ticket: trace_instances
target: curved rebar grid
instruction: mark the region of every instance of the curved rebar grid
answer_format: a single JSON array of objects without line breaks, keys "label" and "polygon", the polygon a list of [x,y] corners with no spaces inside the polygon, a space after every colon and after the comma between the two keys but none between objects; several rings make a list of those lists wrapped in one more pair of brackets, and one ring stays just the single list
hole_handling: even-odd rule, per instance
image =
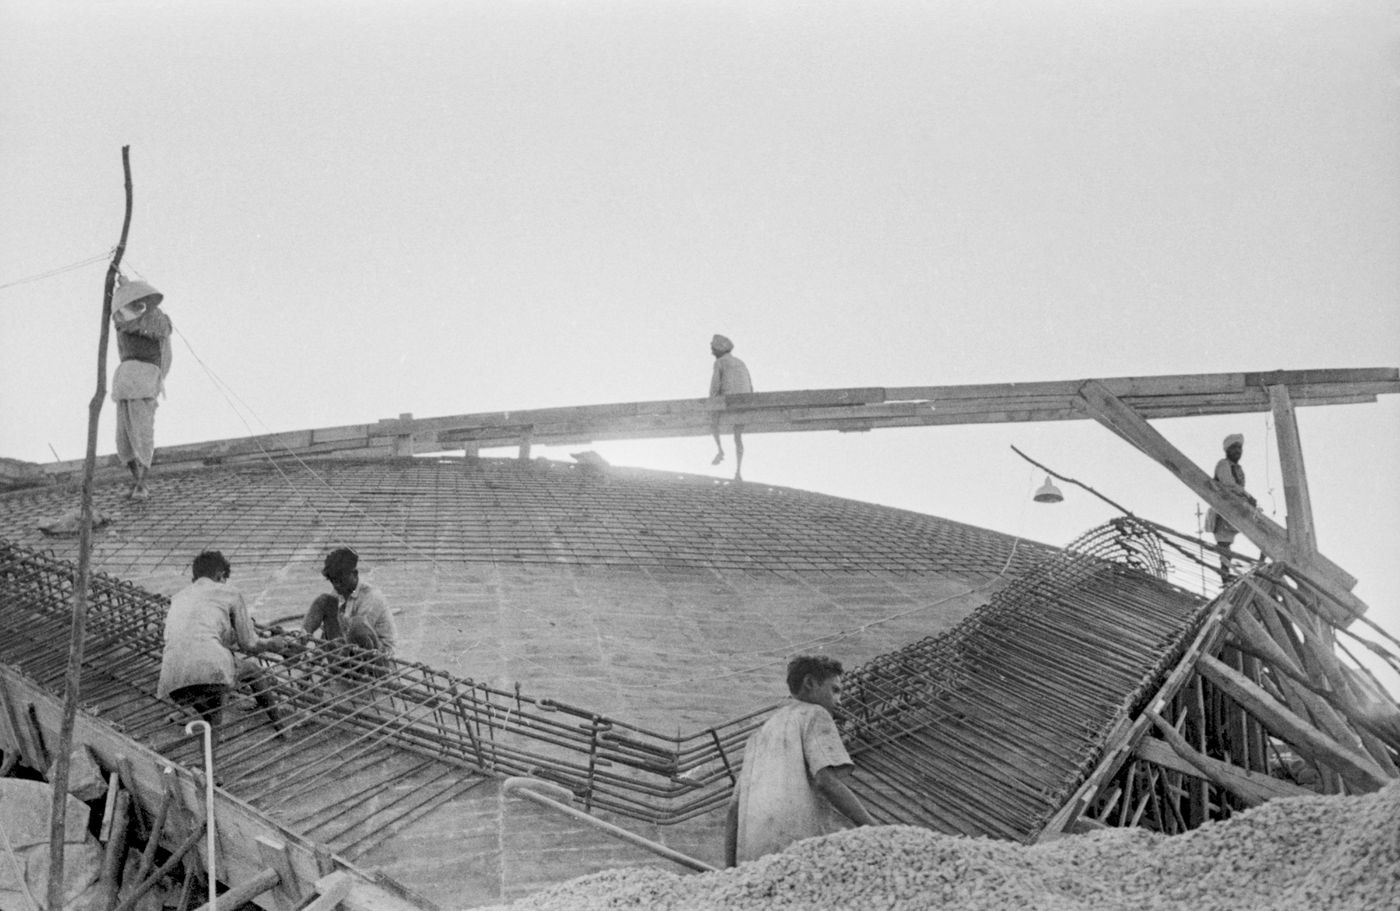
[{"label": "curved rebar grid", "polygon": [[[427,777],[445,793],[457,790],[462,772],[493,777],[532,775],[567,787],[588,807],[665,825],[703,814],[724,801],[743,742],[772,706],[688,735],[660,733],[557,700],[500,689],[421,664],[368,654],[347,643],[312,640],[307,648],[287,658],[257,658],[272,691],[269,706],[258,706],[244,693],[231,700],[220,728],[220,772],[224,788],[277,817],[281,807],[315,805],[296,819],[330,842],[360,823],[352,808],[363,792],[379,789],[373,781],[346,795],[341,782],[352,772],[375,773],[384,785],[410,773]],[[196,745],[173,724],[185,718],[176,704],[155,697],[168,599],[99,573],[92,582],[91,631],[84,668],[84,708],[173,760],[188,765],[196,760]],[[69,618],[65,605],[72,582],[69,563],[0,541],[0,621],[10,633],[0,645],[0,657],[50,690],[61,678]],[[406,804],[422,793],[399,795]]]},{"label": "curved rebar grid", "polygon": [[[843,723],[866,798],[877,818],[1016,839],[1033,830],[1070,777],[1091,762],[1104,727],[1171,658],[1172,648],[1204,600],[1169,583],[1176,553],[1146,524],[1118,520],[1089,533],[1006,588],[954,630],[882,656],[848,673]],[[664,734],[554,699],[503,690],[418,663],[367,655],[350,645],[318,641],[288,658],[260,658],[272,688],[275,722],[245,694],[225,713],[220,752],[225,789],[324,843],[366,851],[383,833],[360,806],[370,801],[398,825],[490,777],[532,776],[567,787],[586,807],[665,826],[703,815],[727,801],[745,741],[776,705],[688,734]],[[182,718],[174,704],[154,698],[167,598],[100,574],[92,583],[91,637],[84,669],[85,707],[177,762],[191,763],[195,746],[171,723]],[[0,657],[47,687],[62,676],[71,565],[21,546],[0,541],[0,620],[11,633],[0,647]]]},{"label": "curved rebar grid", "polygon": [[954,629],[879,658],[846,676],[842,731],[857,766],[857,792],[881,822],[920,825],[955,834],[988,835],[1023,841],[1034,835],[1090,767],[1111,725],[1150,693],[1152,682],[1168,669],[1209,602],[1170,583],[1177,555],[1148,524],[1124,517],[1090,531],[1066,549],[1015,580]]}]

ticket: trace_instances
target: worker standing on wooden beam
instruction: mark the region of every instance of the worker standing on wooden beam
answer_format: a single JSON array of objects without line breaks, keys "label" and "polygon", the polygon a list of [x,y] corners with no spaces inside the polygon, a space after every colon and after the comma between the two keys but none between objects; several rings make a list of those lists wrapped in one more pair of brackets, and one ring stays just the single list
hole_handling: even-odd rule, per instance
[{"label": "worker standing on wooden beam", "polygon": [[[752,393],[753,389],[749,372],[746,364],[731,353],[734,347],[733,342],[723,335],[715,334],[711,342],[711,352],[715,359],[709,391],[709,398],[723,397],[732,394]],[[744,452],[742,438],[743,425],[737,424],[733,427],[736,462],[735,481],[742,481],[742,464]],[[720,411],[715,410],[712,420],[712,432],[718,452],[712,461],[712,465],[720,465],[725,457],[720,435]]]},{"label": "worker standing on wooden beam", "polygon": [[[1256,498],[1245,490],[1245,472],[1240,463],[1245,439],[1242,434],[1230,434],[1223,441],[1225,457],[1219,460],[1215,468],[1214,479],[1218,486],[1229,496],[1244,500],[1251,506],[1257,506]],[[1220,552],[1220,572],[1222,583],[1228,584],[1234,575],[1228,554],[1238,531],[1211,508],[1207,515],[1207,527],[1215,538]]]},{"label": "worker standing on wooden beam", "polygon": [[164,394],[164,382],[170,368],[172,323],[160,306],[163,295],[144,281],[121,279],[114,295],[112,318],[117,334],[117,345],[120,363],[113,377],[111,396],[116,406],[117,416],[116,441],[118,456],[131,472],[133,480],[128,496],[137,500],[150,496],[145,480],[154,456],[154,420],[159,396]]}]

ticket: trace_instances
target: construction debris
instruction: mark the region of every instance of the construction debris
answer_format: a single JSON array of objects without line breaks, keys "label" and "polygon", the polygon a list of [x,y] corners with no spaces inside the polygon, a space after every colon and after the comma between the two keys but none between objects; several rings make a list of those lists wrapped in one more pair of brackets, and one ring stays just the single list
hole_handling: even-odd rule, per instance
[{"label": "construction debris", "polygon": [[[38,526],[40,531],[47,537],[77,537],[81,530],[81,509],[74,508],[67,511],[58,518],[48,521]],[[101,529],[110,523],[110,518],[94,509],[92,521],[94,530]]]},{"label": "construction debris", "polygon": [[1252,911],[1315,911],[1330,908],[1364,911],[1400,907],[1400,782],[1393,782],[1379,792],[1355,797],[1304,797],[1275,800],[1229,819],[1169,838],[1138,828],[1105,830],[1030,847],[1005,841],[942,835],[918,827],[890,826],[856,829],[798,843],[782,853],[718,873],[683,876],[652,868],[610,870],[559,885],[495,911],[584,911],[602,909],[766,911],[783,908],[955,909],[959,911],[1000,911],[1007,908],[1053,908],[1057,911]]},{"label": "construction debris", "polygon": [[[49,823],[53,792],[46,783],[22,779],[0,778],[0,909],[46,909],[45,889],[49,876]],[[66,803],[64,886],[64,906],[67,911],[86,911],[97,908],[102,897],[98,882],[104,855],[103,847],[86,832],[90,808],[71,795]]]}]

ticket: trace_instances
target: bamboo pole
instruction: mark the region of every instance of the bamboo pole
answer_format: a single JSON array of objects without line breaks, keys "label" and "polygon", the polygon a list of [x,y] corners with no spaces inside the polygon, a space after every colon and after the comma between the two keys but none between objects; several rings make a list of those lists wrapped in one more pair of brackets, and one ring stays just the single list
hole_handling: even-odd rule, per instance
[{"label": "bamboo pole", "polygon": [[1251,682],[1225,664],[1207,655],[1202,655],[1197,662],[1197,671],[1214,685],[1230,696],[1236,712],[1245,708],[1305,755],[1334,767],[1353,788],[1360,792],[1370,792],[1385,786],[1391,780],[1368,755],[1360,754],[1335,741],[1278,703]]},{"label": "bamboo pole", "polygon": [[121,870],[126,858],[128,820],[132,802],[131,792],[119,786],[111,790],[111,802],[114,807],[110,832],[105,848],[99,880],[102,897],[102,911],[109,911],[117,904]]},{"label": "bamboo pole", "polygon": [[269,867],[261,870],[246,881],[229,889],[215,899],[201,906],[197,911],[216,911],[216,905],[232,909],[236,909],[277,885],[281,877],[274,868]]},{"label": "bamboo pole", "polygon": [[125,213],[120,236],[105,278],[97,367],[97,387],[89,404],[86,452],[83,473],[78,563],[72,598],[72,624],[66,677],[65,696],[56,762],[50,783],[53,790],[50,825],[50,872],[47,893],[47,906],[52,909],[63,908],[65,813],[69,776],[69,760],[77,708],[79,700],[90,572],[93,518],[93,487],[99,419],[106,395],[106,375],[110,317],[113,292],[126,244],[132,213],[132,184],[128,146],[122,146],[125,195]]},{"label": "bamboo pole", "polygon": [[[205,835],[202,820],[200,825],[193,827],[190,833],[163,864],[138,884],[116,907],[113,911],[132,911],[140,900],[166,876],[185,861],[188,854]],[[187,868],[187,883],[192,872]]]}]

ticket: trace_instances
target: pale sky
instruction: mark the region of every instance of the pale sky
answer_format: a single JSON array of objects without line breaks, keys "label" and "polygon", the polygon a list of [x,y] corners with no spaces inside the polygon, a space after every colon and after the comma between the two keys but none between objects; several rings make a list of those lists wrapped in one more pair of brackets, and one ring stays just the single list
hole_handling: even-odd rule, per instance
[{"label": "pale sky", "polygon": [[[633,2],[6,2],[0,5],[0,409],[0,455],[36,461],[82,458],[95,366],[105,259],[122,226],[121,146],[130,144],[136,204],[125,265],[160,289],[180,337],[156,432],[161,445],[388,418],[699,396],[707,391],[712,333],[729,334],[761,390],[1029,381],[1151,374],[1400,366],[1400,25],[1395,4],[1351,2]],[[1152,519],[1193,532],[1198,500],[1160,468],[1091,422],[750,437],[746,478],[884,503],[1063,545],[1113,513],[1080,490],[1053,508],[1029,502],[1042,476],[1010,451],[1011,444]],[[1375,404],[1306,409],[1299,414],[1321,550],[1354,575],[1375,619],[1400,637],[1400,395]],[[1262,415],[1157,421],[1158,428],[1209,472],[1226,432],[1244,432],[1250,485],[1266,512],[1286,522],[1270,417]],[[727,477],[701,439],[593,446],[612,461]],[[111,405],[104,412],[98,452],[113,452]]]}]

